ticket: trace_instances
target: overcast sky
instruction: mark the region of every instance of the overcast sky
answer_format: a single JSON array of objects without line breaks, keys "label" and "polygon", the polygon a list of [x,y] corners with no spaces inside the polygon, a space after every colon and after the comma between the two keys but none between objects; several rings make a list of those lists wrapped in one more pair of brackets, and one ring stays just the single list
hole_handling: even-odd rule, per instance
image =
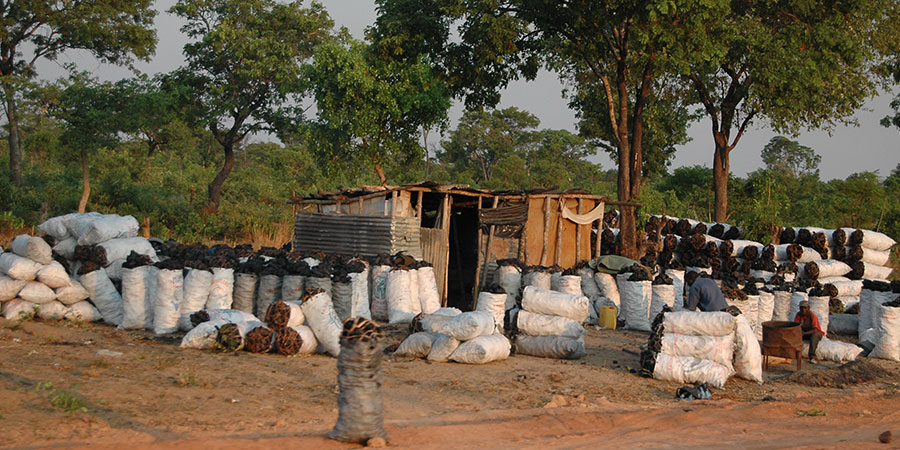
[{"label": "overcast sky", "polygon": [[[820,171],[822,179],[844,178],[853,173],[864,171],[876,171],[884,178],[900,163],[900,130],[884,128],[877,122],[891,111],[889,104],[893,94],[888,93],[871,100],[856,115],[859,127],[837,127],[830,134],[824,131],[806,131],[794,139],[803,145],[811,147],[822,156]],[[517,82],[504,91],[500,107],[514,106],[535,114],[541,121],[541,128],[576,130],[574,114],[567,106],[561,95],[562,86],[553,73],[543,72],[534,82]],[[160,12],[156,19],[159,41],[154,59],[149,63],[138,64],[138,69],[147,73],[167,72],[183,64],[182,48],[187,38],[179,30],[183,22],[165,11],[176,2],[172,0],[156,0],[156,7]],[[376,16],[373,0],[321,0],[338,26],[346,26],[356,38],[362,38],[364,29],[373,23]],[[761,123],[749,129],[731,155],[731,168],[734,175],[743,176],[762,166],[760,152],[764,146],[776,133]],[[706,118],[693,124],[689,132],[693,140],[678,149],[671,168],[697,164],[710,167],[713,150],[710,120]],[[87,70],[106,80],[114,80],[131,75],[127,70],[100,64],[85,53],[69,53],[60,58],[60,62],[74,62],[83,70]],[[44,62],[37,67],[42,78],[52,79],[63,75],[61,64]],[[457,104],[451,112],[452,128],[461,114],[462,108]],[[613,162],[603,154],[596,159],[606,168],[614,168]]]}]

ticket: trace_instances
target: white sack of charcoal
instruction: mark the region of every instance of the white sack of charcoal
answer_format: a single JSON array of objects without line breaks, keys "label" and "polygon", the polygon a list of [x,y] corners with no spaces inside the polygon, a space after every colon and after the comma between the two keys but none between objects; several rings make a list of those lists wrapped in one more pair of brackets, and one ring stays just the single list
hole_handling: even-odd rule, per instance
[{"label": "white sack of charcoal", "polygon": [[775,304],[775,293],[764,290],[760,290],[758,302],[757,320],[758,326],[756,330],[758,339],[762,341],[762,332],[763,328],[761,324],[765,322],[773,320]]},{"label": "white sack of charcoal", "polygon": [[28,281],[18,294],[18,297],[26,301],[37,304],[44,304],[55,300],[56,296],[54,291],[42,283],[35,281]]},{"label": "white sack of charcoal", "polygon": [[733,373],[732,369],[709,360],[683,356],[675,356],[658,353],[652,369],[652,378],[680,383],[704,383],[714,388],[722,388]]},{"label": "white sack of charcoal", "polygon": [[822,330],[826,332],[828,331],[830,316],[830,303],[831,297],[827,295],[820,295],[824,293],[820,290],[812,289],[810,292],[809,299],[810,311],[816,315]]},{"label": "white sack of charcoal", "polygon": [[712,361],[733,370],[734,340],[733,335],[717,336],[693,336],[671,333],[664,333],[661,339],[659,353],[674,356],[690,357]]},{"label": "white sack of charcoal", "polygon": [[158,335],[172,333],[178,330],[178,321],[179,317],[178,308],[182,300],[183,294],[183,271],[180,269],[160,269],[157,275],[157,287],[154,301],[153,324],[154,332]]},{"label": "white sack of charcoal", "polygon": [[421,302],[419,298],[419,286],[418,269],[410,269],[409,272],[410,305],[411,305],[413,314],[418,314],[422,312]]},{"label": "white sack of charcoal", "polygon": [[580,323],[584,322],[587,318],[589,314],[589,301],[587,297],[570,294],[528,286],[523,290],[522,309],[536,313],[559,316],[568,318]]},{"label": "white sack of charcoal", "polygon": [[845,363],[855,360],[863,350],[863,348],[851,343],[843,342],[829,339],[823,336],[816,349],[816,359],[823,360],[839,363]]},{"label": "white sack of charcoal", "polygon": [[77,245],[77,240],[70,237],[59,241],[52,247],[52,251],[61,256],[66,260],[70,261],[74,259],[75,248]]},{"label": "white sack of charcoal", "polygon": [[14,299],[22,289],[29,282],[25,280],[18,280],[4,275],[0,275],[0,302],[2,302]]},{"label": "white sack of charcoal", "polygon": [[799,306],[802,301],[808,301],[809,297],[808,293],[804,291],[796,291],[791,294],[790,309],[786,320],[793,321],[799,311]]},{"label": "white sack of charcoal", "polygon": [[257,321],[242,321],[240,322],[225,323],[218,328],[215,347],[219,352],[236,352],[243,349],[246,344],[246,340],[247,336],[250,331],[259,327],[264,327],[264,323]]},{"label": "white sack of charcoal", "polygon": [[301,299],[305,292],[305,275],[287,274],[282,278],[282,285],[281,300],[289,301]]},{"label": "white sack of charcoal", "polygon": [[80,282],[88,292],[92,301],[100,312],[104,321],[116,326],[120,325],[123,317],[123,311],[122,298],[103,268],[102,268],[80,275]]},{"label": "white sack of charcoal", "polygon": [[516,300],[520,293],[522,286],[522,272],[520,267],[511,260],[499,260],[497,269],[495,272],[494,283],[502,287],[507,295],[504,309],[513,308],[516,304]]},{"label": "white sack of charcoal", "polygon": [[52,255],[52,248],[43,238],[22,234],[15,237],[10,244],[10,249],[17,255],[31,260],[43,265],[49,264],[53,262]]},{"label": "white sack of charcoal", "polygon": [[119,327],[123,329],[153,329],[153,315],[155,295],[155,287],[157,279],[157,268],[150,266],[140,266],[132,268],[122,268],[122,289],[121,293],[123,304],[123,320]]},{"label": "white sack of charcoal", "polygon": [[394,355],[399,356],[418,358],[425,358],[431,351],[433,343],[437,338],[440,333],[428,332],[415,332],[406,337],[400,344],[394,352]]},{"label": "white sack of charcoal", "polygon": [[520,310],[516,317],[516,327],[519,333],[534,336],[562,336],[576,339],[583,338],[585,330],[581,323],[561,316],[554,316],[537,313],[533,313],[527,310]]},{"label": "white sack of charcoal", "polygon": [[43,265],[30,259],[9,252],[5,252],[0,255],[0,271],[12,278],[18,280],[31,281],[35,279],[38,271],[42,269]]},{"label": "white sack of charcoal", "polygon": [[255,309],[254,309],[256,317],[264,317],[269,306],[280,296],[282,287],[282,277],[277,274],[261,274],[259,278],[259,283],[257,292]]},{"label": "white sack of charcoal", "polygon": [[871,230],[859,230],[844,229],[849,231],[848,242],[850,245],[854,245],[870,249],[882,251],[889,250],[892,246],[896,244],[895,240],[883,233]]},{"label": "white sack of charcoal", "polygon": [[746,318],[742,314],[735,317],[734,350],[734,359],[733,364],[736,375],[742,378],[759,383],[763,383],[762,368],[762,357],[760,345]]},{"label": "white sack of charcoal", "polygon": [[[360,272],[352,272],[348,275],[350,278],[351,291],[350,304],[350,317],[360,317],[371,320],[372,318],[369,302],[368,283],[368,268]],[[432,312],[440,307],[440,300],[438,299],[437,307],[432,309]],[[433,280],[433,270],[432,272],[432,282]],[[435,288],[435,296],[436,294],[436,286]]]},{"label": "white sack of charcoal", "polygon": [[[66,224],[67,221],[77,216],[79,213],[70,213],[65,215],[53,217],[45,221],[38,225],[38,229],[41,233],[50,235],[58,240],[62,240],[70,237]],[[94,214],[99,216],[99,214],[95,213]]]},{"label": "white sack of charcoal", "polygon": [[190,315],[204,308],[212,282],[213,275],[210,270],[190,269],[183,281],[183,296],[178,311],[179,315],[178,326],[179,330],[184,331],[189,331],[192,327],[190,319]]},{"label": "white sack of charcoal", "polygon": [[270,305],[264,317],[265,322],[270,328],[277,329],[288,327],[294,327],[306,324],[306,318],[301,305],[303,301],[281,301],[279,300]]},{"label": "white sack of charcoal", "polygon": [[552,276],[547,268],[536,266],[529,266],[524,270],[522,277],[522,283],[523,287],[534,287],[547,290],[551,290],[551,280]]},{"label": "white sack of charcoal", "polygon": [[511,344],[507,338],[501,334],[494,334],[480,336],[471,340],[461,343],[449,357],[450,360],[458,363],[471,364],[486,364],[490,362],[507,359],[510,353]]},{"label": "white sack of charcoal", "polygon": [[388,321],[387,284],[388,278],[391,268],[389,265],[373,265],[371,269],[371,279],[370,296],[371,298],[370,311],[374,319],[381,321]]},{"label": "white sack of charcoal", "polygon": [[792,292],[789,291],[787,287],[776,286],[773,293],[774,297],[774,308],[772,320],[779,321],[792,321],[793,317],[788,318],[791,310],[792,296]]},{"label": "white sack of charcoal", "polygon": [[56,289],[71,285],[71,280],[64,267],[58,261],[52,261],[50,264],[46,265],[36,273],[36,280],[42,283],[53,289]]},{"label": "white sack of charcoal", "polygon": [[432,313],[441,307],[441,301],[437,286],[433,267],[429,265],[423,265],[416,270],[418,290],[418,296],[421,307],[421,312],[426,313]]},{"label": "white sack of charcoal", "polygon": [[477,311],[484,311],[490,313],[494,319],[495,331],[502,333],[504,329],[504,324],[505,306],[508,298],[507,294],[503,288],[497,285],[487,287],[478,294],[476,308]]},{"label": "white sack of charcoal", "polygon": [[313,291],[305,297],[301,304],[301,308],[306,318],[308,326],[312,329],[318,342],[320,347],[326,352],[332,356],[337,357],[341,351],[340,339],[341,333],[341,323],[334,309],[331,297],[323,291]]},{"label": "white sack of charcoal", "polygon": [[684,279],[685,271],[676,269],[666,269],[665,274],[672,279],[673,283],[674,295],[675,296],[673,309],[678,310],[684,309]]},{"label": "white sack of charcoal", "polygon": [[652,282],[651,289],[651,300],[649,318],[655,318],[666,306],[674,310],[676,303],[676,296],[674,282],[672,278],[665,274],[661,274]]},{"label": "white sack of charcoal", "polygon": [[870,328],[877,328],[877,323],[880,305],[887,303],[897,298],[897,294],[893,294],[889,283],[884,281],[872,280],[864,280],[860,294],[859,307],[859,316],[858,333],[860,334]]},{"label": "white sack of charcoal", "polygon": [[38,305],[38,312],[37,316],[43,320],[60,320],[64,319],[65,313],[67,310],[67,306],[57,301],[52,301],[50,302]]},{"label": "white sack of charcoal", "polygon": [[[411,319],[409,326],[409,329],[411,333],[423,331],[436,333],[440,332],[444,324],[445,323],[455,316],[461,314],[461,311],[448,308],[443,308],[432,314],[420,314]],[[449,312],[454,312],[453,314],[449,314]]]},{"label": "white sack of charcoal", "polygon": [[877,314],[875,317],[875,321],[877,332],[874,349],[870,352],[869,357],[896,361],[900,361],[900,297],[890,302],[877,306]]},{"label": "white sack of charcoal", "polygon": [[318,342],[311,328],[303,325],[280,328],[274,332],[276,333],[273,348],[273,352],[287,356],[306,355],[310,355],[315,353],[318,346]]},{"label": "white sack of charcoal", "polygon": [[255,273],[237,273],[235,276],[235,281],[233,293],[233,299],[232,308],[249,313],[254,313],[254,305],[256,301],[256,297],[258,277]]},{"label": "white sack of charcoal", "polygon": [[213,267],[211,270],[213,275],[207,299],[205,304],[205,308],[210,309],[228,309],[232,307],[233,303],[234,281],[234,268]]},{"label": "white sack of charcoal", "polygon": [[512,350],[514,354],[557,359],[578,359],[586,356],[586,351],[583,337],[578,339],[562,336],[533,336],[522,334],[517,334],[512,345]]},{"label": "white sack of charcoal", "polygon": [[602,306],[613,306],[618,309],[620,306],[620,294],[616,280],[614,276],[610,274],[601,272],[596,272],[594,275],[594,280],[597,285],[604,300]]},{"label": "white sack of charcoal", "polygon": [[652,282],[649,280],[643,280],[629,281],[632,277],[634,273],[623,273],[616,276],[619,289],[621,306],[620,317],[624,317],[626,329],[645,331],[650,331],[650,307],[652,299]]},{"label": "white sack of charcoal", "polygon": [[216,340],[220,327],[231,322],[221,319],[207,321],[200,323],[185,334],[181,341],[179,348],[186,349],[210,349],[214,348],[216,344]]},{"label": "white sack of charcoal", "polygon": [[159,260],[153,247],[147,239],[142,237],[132,237],[128,238],[120,238],[110,240],[96,244],[104,249],[106,253],[107,261],[112,261],[120,259],[126,259],[132,251],[138,254],[148,256],[153,263]]},{"label": "white sack of charcoal", "polygon": [[470,311],[455,316],[445,322],[441,328],[440,332],[461,341],[467,341],[480,336],[493,334],[494,330],[494,318],[491,313],[484,311]]},{"label": "white sack of charcoal", "polygon": [[410,271],[406,270],[393,270],[388,273],[386,287],[387,307],[388,319],[390,324],[408,323],[417,314],[413,312],[413,306],[410,285]]},{"label": "white sack of charcoal", "polygon": [[732,336],[735,331],[735,324],[734,317],[725,312],[706,312],[684,311],[666,312],[662,324],[662,332],[693,336]]},{"label": "white sack of charcoal", "polygon": [[438,333],[434,340],[430,349],[426,357],[427,361],[438,362],[447,362],[450,356],[462,342],[455,338],[442,333]]},{"label": "white sack of charcoal", "polygon": [[77,239],[79,245],[94,245],[114,239],[121,238],[136,237],[140,228],[136,219],[132,216],[121,216],[112,214],[90,217],[83,216],[67,221],[66,225],[70,235]]},{"label": "white sack of charcoal", "polygon": [[5,319],[12,321],[20,321],[32,318],[38,313],[39,305],[17,298],[16,298],[3,303],[0,311]]},{"label": "white sack of charcoal", "polygon": [[71,279],[69,286],[62,287],[55,290],[57,300],[66,305],[70,306],[88,299],[90,295],[80,282]]},{"label": "white sack of charcoal", "polygon": [[246,321],[260,321],[257,317],[249,313],[243,311],[231,309],[204,309],[191,314],[190,319],[193,325],[197,326],[203,322],[212,321],[239,322]]},{"label": "white sack of charcoal", "polygon": [[383,356],[383,332],[372,322],[366,319],[354,318],[344,323],[340,337],[341,350],[338,359],[338,385],[339,391],[338,400],[339,416],[335,425],[329,434],[329,438],[344,442],[350,442],[364,444],[375,437],[388,441],[388,436],[383,427],[382,373],[381,364]]},{"label": "white sack of charcoal", "polygon": [[87,301],[81,301],[68,305],[63,317],[67,320],[77,322],[95,322],[101,320],[102,317],[94,305]]}]

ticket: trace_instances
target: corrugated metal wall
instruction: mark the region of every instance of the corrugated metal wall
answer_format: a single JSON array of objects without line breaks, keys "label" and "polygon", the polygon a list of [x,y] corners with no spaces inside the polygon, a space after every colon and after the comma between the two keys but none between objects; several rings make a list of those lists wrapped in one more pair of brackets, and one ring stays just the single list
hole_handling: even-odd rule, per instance
[{"label": "corrugated metal wall", "polygon": [[417,259],[422,259],[420,239],[420,218],[410,217],[366,216],[342,214],[313,213],[300,211],[297,215],[294,237],[294,249],[298,251],[318,251],[348,255],[358,254],[364,256],[374,256],[380,254],[393,254],[403,251]]}]

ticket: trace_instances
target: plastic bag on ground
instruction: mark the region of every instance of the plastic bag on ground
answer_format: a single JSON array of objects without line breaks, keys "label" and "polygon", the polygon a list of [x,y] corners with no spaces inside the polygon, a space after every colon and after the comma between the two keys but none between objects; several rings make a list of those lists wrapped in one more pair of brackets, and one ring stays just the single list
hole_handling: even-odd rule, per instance
[{"label": "plastic bag on ground", "polygon": [[735,374],[742,378],[759,383],[763,383],[761,348],[747,320],[742,314],[735,318],[734,364]]},{"label": "plastic bag on ground", "polygon": [[308,298],[301,304],[301,308],[307,320],[308,325],[313,331],[319,344],[324,348],[326,352],[332,356],[338,356],[340,352],[340,336],[342,329],[342,325],[334,309],[331,298],[327,293],[321,292]]},{"label": "plastic bag on ground", "polygon": [[519,334],[515,337],[515,354],[560,359],[578,359],[586,356],[584,340],[560,336],[532,336]]},{"label": "plastic bag on ground", "polygon": [[481,336],[460,344],[449,357],[451,361],[468,364],[485,364],[494,361],[507,359],[509,355],[511,346],[509,340],[501,334],[495,334]]},{"label": "plastic bag on ground", "polygon": [[63,266],[58,261],[52,261],[50,264],[46,265],[36,273],[37,280],[52,289],[55,289],[70,285],[71,281]]},{"label": "plastic bag on ground", "polygon": [[66,305],[73,305],[87,299],[90,295],[80,282],[71,279],[70,285],[55,290],[57,300]]},{"label": "plastic bag on ground", "polygon": [[0,272],[7,274],[11,278],[19,280],[31,281],[35,279],[38,271],[43,268],[43,265],[27,258],[22,257],[10,252],[5,252],[0,255]]},{"label": "plastic bag on ground", "polygon": [[494,330],[494,319],[490,312],[483,311],[469,311],[453,317],[444,323],[440,332],[461,341],[467,341],[480,336],[492,334]]},{"label": "plastic bag on ground", "polygon": [[722,388],[732,374],[732,370],[713,361],[681,356],[674,356],[658,354],[653,373],[653,378],[666,381],[671,381],[679,383],[704,383],[715,388]]},{"label": "plastic bag on ground", "polygon": [[576,339],[583,338],[585,331],[584,327],[578,322],[564,317],[547,315],[530,312],[526,310],[521,310],[517,316],[517,327],[520,333],[533,336],[562,336]]},{"label": "plastic bag on ground", "polygon": [[154,331],[156,335],[172,333],[178,330],[179,309],[183,296],[183,284],[184,280],[182,270],[178,269],[172,270],[164,269],[160,269],[157,274],[157,282],[156,293],[154,301],[153,324]]},{"label": "plastic bag on ground", "polygon": [[230,268],[225,268],[215,267],[211,269],[212,273],[212,280],[210,285],[209,292],[205,305],[205,309],[231,309],[233,302],[234,280],[234,270]]},{"label": "plastic bag on ground", "polygon": [[422,358],[426,357],[431,350],[432,344],[437,337],[438,333],[418,332],[409,335],[406,339],[403,340],[394,352],[394,355],[399,356]]},{"label": "plastic bag on ground", "polygon": [[122,299],[112,282],[106,274],[103,268],[81,275],[80,282],[88,292],[92,301],[100,312],[104,321],[116,326],[120,325],[123,317],[123,310]]},{"label": "plastic bag on ground", "polygon": [[17,298],[2,303],[2,314],[4,318],[8,320],[19,321],[26,320],[34,317],[38,311],[39,305]]},{"label": "plastic bag on ground", "polygon": [[678,311],[665,313],[663,323],[663,329],[665,333],[673,333],[691,336],[732,336],[735,331],[735,321],[733,316],[725,312]]},{"label": "plastic bag on ground", "polygon": [[88,301],[80,301],[68,306],[63,318],[67,320],[78,322],[95,322],[101,320],[102,318],[99,311]]},{"label": "plastic bag on ground", "polygon": [[617,275],[617,280],[619,288],[621,306],[620,313],[620,317],[624,317],[625,323],[625,328],[635,330],[646,331],[650,331],[650,306],[652,299],[652,288],[651,281],[627,281],[632,274],[628,273]]},{"label": "plastic bag on ground", "polygon": [[49,264],[53,262],[52,255],[52,249],[48,243],[43,239],[39,237],[30,236],[26,234],[15,236],[10,245],[12,252],[22,257],[27,258],[40,264],[45,265]]},{"label": "plastic bag on ground", "polygon": [[733,368],[734,344],[734,339],[733,335],[717,336],[692,336],[670,333],[666,333],[662,336],[660,353],[673,356],[686,356],[701,359],[709,360],[731,369]]},{"label": "plastic bag on ground", "polygon": [[537,288],[532,286],[528,286],[523,290],[522,309],[536,313],[566,317],[580,323],[584,322],[587,318],[589,314],[589,300],[585,297]]},{"label": "plastic bag on ground", "polygon": [[20,291],[24,288],[28,281],[22,280],[17,280],[0,274],[0,302],[7,301],[15,298]]},{"label": "plastic bag on ground", "polygon": [[229,322],[222,320],[211,320],[199,324],[186,333],[181,342],[178,348],[187,349],[211,349],[215,347],[216,339],[219,327]]}]

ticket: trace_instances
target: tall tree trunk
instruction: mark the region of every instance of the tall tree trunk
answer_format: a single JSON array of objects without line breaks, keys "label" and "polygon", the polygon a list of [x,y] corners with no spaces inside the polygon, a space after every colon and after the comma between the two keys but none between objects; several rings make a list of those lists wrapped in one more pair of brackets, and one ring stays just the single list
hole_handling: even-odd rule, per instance
[{"label": "tall tree trunk", "polygon": [[715,196],[714,211],[714,221],[721,223],[727,222],[728,208],[728,181],[730,170],[729,151],[725,145],[720,144],[719,139],[717,139],[714,155],[713,166],[714,196]]},{"label": "tall tree trunk", "polygon": [[4,82],[3,88],[6,99],[6,114],[8,122],[8,137],[9,157],[10,179],[11,183],[17,186],[21,185],[22,177],[22,171],[21,167],[22,157],[22,152],[19,139],[19,135],[17,109],[15,98],[15,89],[8,82]]},{"label": "tall tree trunk", "polygon": [[222,188],[226,179],[234,167],[235,163],[233,147],[235,142],[229,140],[223,143],[225,158],[223,167],[208,187],[208,199],[209,203],[205,212],[212,214],[216,214],[220,203]]},{"label": "tall tree trunk", "polygon": [[79,203],[78,210],[79,213],[85,213],[87,204],[90,194],[91,188],[89,178],[89,167],[86,149],[82,149],[81,152],[82,179],[83,185],[82,195]]}]

